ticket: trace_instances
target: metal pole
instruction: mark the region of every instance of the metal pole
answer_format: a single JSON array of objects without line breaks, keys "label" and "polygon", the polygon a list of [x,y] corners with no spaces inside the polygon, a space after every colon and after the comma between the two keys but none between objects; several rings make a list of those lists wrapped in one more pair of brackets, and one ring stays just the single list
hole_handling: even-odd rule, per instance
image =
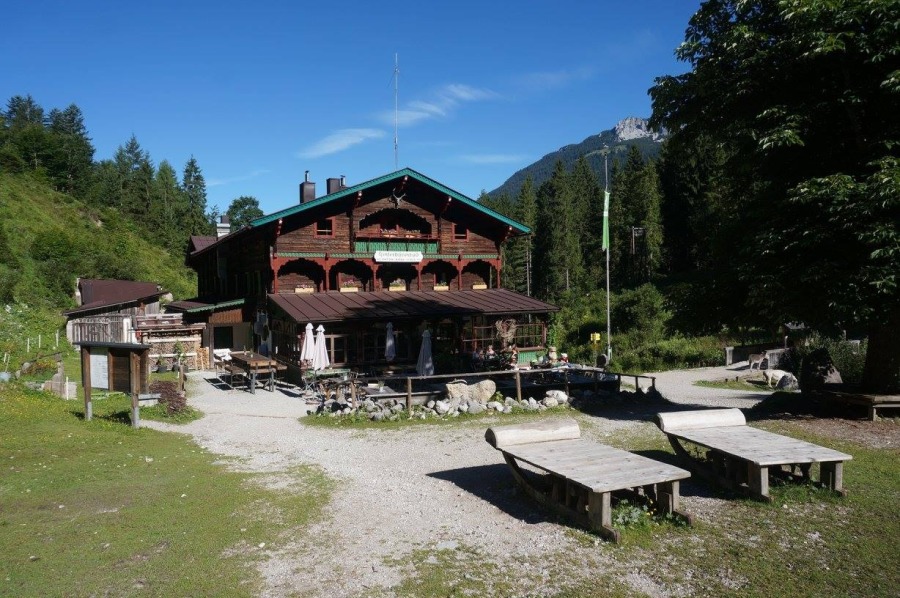
[{"label": "metal pole", "polygon": [[[611,327],[610,304],[610,260],[611,238],[606,249],[606,285],[607,329],[607,365],[611,360]],[[608,148],[603,148],[606,150],[604,154],[605,190],[607,193],[609,189],[608,178]]]}]

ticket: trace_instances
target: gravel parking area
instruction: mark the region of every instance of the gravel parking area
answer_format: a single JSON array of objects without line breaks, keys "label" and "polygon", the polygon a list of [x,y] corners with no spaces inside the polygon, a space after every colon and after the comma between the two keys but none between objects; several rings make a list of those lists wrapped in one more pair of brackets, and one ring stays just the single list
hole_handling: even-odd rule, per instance
[{"label": "gravel parking area", "polygon": [[[183,427],[147,421],[147,427],[190,434],[203,447],[224,457],[231,468],[267,474],[263,477],[275,488],[289,487],[292,466],[316,465],[338,482],[324,519],[292,540],[272,539],[261,567],[268,596],[305,595],[327,596],[392,595],[390,588],[412,573],[409,560],[446,549],[463,549],[475,559],[493,559],[507,578],[522,579],[528,589],[522,594],[537,595],[559,590],[559,561],[571,563],[583,577],[598,569],[621,568],[621,579],[635,591],[654,596],[672,595],[672,589],[659,587],[632,559],[626,566],[615,559],[615,550],[552,520],[545,512],[517,493],[501,456],[484,441],[484,430],[499,418],[448,426],[413,426],[398,430],[346,430],[308,426],[301,422],[309,407],[290,389],[250,392],[221,389],[210,383],[211,372],[190,374],[190,403],[206,416]],[[690,386],[689,381],[692,375],[658,374],[657,389],[676,404],[710,406],[746,406],[760,399]],[[586,436],[598,439],[658,433],[649,419],[651,412],[634,414],[633,410],[621,417],[589,416],[574,412]],[[709,500],[694,492],[684,497],[684,509],[700,513],[710,508]],[[552,555],[566,555],[554,565],[546,563]]]}]

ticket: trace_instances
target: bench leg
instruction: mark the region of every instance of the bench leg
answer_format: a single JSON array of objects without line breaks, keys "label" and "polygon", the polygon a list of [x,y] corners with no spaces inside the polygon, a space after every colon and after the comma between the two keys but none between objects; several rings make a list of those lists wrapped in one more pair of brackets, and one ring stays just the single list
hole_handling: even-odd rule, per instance
[{"label": "bench leg", "polygon": [[657,501],[664,513],[677,515],[684,519],[688,525],[693,525],[693,515],[680,509],[680,482],[676,480],[671,482],[664,482],[657,485]]},{"label": "bench leg", "polygon": [[760,500],[771,502],[772,500],[769,494],[769,487],[768,478],[769,472],[767,467],[760,466],[753,463],[747,463],[749,488],[751,496]]},{"label": "bench leg", "polygon": [[821,482],[828,487],[843,496],[847,493],[842,489],[843,476],[842,472],[843,466],[843,462],[824,462],[820,464],[820,472]]},{"label": "bench leg", "polygon": [[611,527],[611,492],[606,492],[602,493],[590,492],[588,499],[588,516],[591,528],[606,539],[615,543],[619,543],[620,539],[620,533]]},{"label": "bench leg", "polygon": [[657,502],[662,512],[670,514],[676,512],[679,508],[679,504],[680,500],[679,495],[679,481],[674,481],[670,482],[665,482],[657,484]]}]

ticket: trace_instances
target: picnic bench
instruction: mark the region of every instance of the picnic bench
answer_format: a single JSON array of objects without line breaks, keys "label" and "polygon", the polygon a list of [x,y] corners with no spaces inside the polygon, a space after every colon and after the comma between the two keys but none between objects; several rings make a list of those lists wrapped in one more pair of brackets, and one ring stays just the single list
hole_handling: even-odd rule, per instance
[{"label": "picnic bench", "polygon": [[248,378],[249,391],[255,395],[256,383],[259,378],[263,381],[263,387],[273,392],[275,388],[275,377],[278,363],[273,359],[254,352],[231,352],[231,364],[225,368],[234,375],[243,375]]},{"label": "picnic bench", "polygon": [[[491,427],[486,431],[485,440],[502,453],[516,481],[527,494],[541,504],[614,542],[620,542],[619,532],[612,528],[612,495],[627,496],[639,501],[654,501],[663,513],[677,513],[691,523],[691,516],[679,511],[679,481],[690,476],[688,471],[635,454],[581,438],[578,423],[570,418]],[[545,473],[542,477],[521,469],[519,460]]]},{"label": "picnic bench", "polygon": [[824,390],[819,393],[835,401],[850,404],[861,405],[867,408],[868,420],[877,422],[879,409],[900,408],[900,395],[896,394],[890,395],[826,390]]},{"label": "picnic bench", "polygon": [[[845,495],[842,485],[842,462],[852,459],[850,455],[800,440],[747,426],[743,413],[738,409],[711,409],[704,410],[661,413],[657,414],[657,425],[667,436],[675,452],[684,459],[689,469],[713,482],[747,494],[756,499],[771,502],[769,491],[769,473],[777,474],[792,478],[810,479],[811,464],[819,463],[821,483],[840,494]],[[705,457],[693,454],[683,444],[683,440],[707,449]]]}]

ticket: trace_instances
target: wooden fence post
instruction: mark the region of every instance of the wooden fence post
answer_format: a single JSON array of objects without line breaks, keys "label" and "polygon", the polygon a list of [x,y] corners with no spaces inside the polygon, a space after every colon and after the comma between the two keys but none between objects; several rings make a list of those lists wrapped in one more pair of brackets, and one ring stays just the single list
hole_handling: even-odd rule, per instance
[{"label": "wooden fence post", "polygon": [[516,387],[517,399],[521,404],[522,398],[521,379],[519,369],[518,371],[518,367],[515,371],[515,379]]},{"label": "wooden fence post", "polygon": [[407,394],[406,403],[407,411],[411,413],[412,409],[412,379],[408,376],[406,380],[407,390]]}]

